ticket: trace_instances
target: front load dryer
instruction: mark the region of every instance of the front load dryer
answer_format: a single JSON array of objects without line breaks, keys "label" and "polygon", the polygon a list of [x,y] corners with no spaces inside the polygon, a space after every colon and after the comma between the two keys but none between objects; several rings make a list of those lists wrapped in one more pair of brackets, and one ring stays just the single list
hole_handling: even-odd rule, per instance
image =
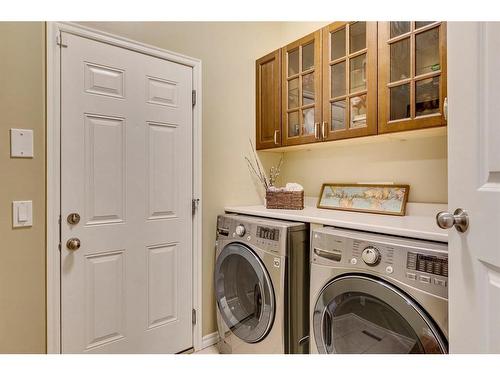
[{"label": "front load dryer", "polygon": [[217,321],[219,336],[218,348],[220,353],[262,354],[308,353],[309,314],[308,309],[309,230],[306,224],[239,215],[227,214],[218,216],[217,224],[216,259],[214,278],[217,309]]},{"label": "front load dryer", "polygon": [[311,340],[310,347],[311,353],[338,354],[382,353],[386,354],[447,353],[448,321],[448,258],[447,245],[442,243],[325,227],[313,231],[311,242],[311,275],[310,280]]}]

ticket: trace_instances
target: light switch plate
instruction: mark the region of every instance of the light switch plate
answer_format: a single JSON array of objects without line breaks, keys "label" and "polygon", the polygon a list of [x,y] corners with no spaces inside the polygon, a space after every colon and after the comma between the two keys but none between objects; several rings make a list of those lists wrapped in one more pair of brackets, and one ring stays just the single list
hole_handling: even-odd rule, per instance
[{"label": "light switch plate", "polygon": [[26,158],[31,158],[34,156],[33,145],[33,130],[25,129],[14,129],[14,128],[10,130],[11,134],[11,157]]},{"label": "light switch plate", "polygon": [[13,227],[29,227],[33,225],[32,201],[13,201],[12,207],[13,213]]}]

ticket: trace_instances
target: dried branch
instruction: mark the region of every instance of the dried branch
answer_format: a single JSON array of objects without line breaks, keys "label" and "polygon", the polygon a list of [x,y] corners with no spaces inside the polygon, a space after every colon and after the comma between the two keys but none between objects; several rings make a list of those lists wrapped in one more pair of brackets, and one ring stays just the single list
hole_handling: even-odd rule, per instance
[{"label": "dried branch", "polygon": [[270,185],[269,184],[266,174],[265,174],[263,166],[261,166],[260,160],[257,155],[251,139],[249,139],[249,141],[253,155],[260,179],[264,186],[265,190],[268,190]]},{"label": "dried branch", "polygon": [[262,177],[255,169],[255,168],[251,162],[246,156],[245,159],[250,172],[254,174],[265,188],[265,184],[263,180],[262,181]]},{"label": "dried branch", "polygon": [[279,177],[281,171],[281,167],[283,162],[284,155],[282,152],[281,157],[277,167],[274,166],[270,168],[270,172],[269,183],[270,186],[275,186],[275,182],[276,182],[278,177]]}]

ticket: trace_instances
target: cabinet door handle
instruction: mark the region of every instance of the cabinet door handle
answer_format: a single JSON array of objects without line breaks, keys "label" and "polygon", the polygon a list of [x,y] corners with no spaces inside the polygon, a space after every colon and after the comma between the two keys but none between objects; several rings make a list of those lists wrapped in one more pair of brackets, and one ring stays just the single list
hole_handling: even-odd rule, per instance
[{"label": "cabinet door handle", "polygon": [[315,128],[315,139],[320,139],[319,131],[320,123],[318,122],[314,124]]},{"label": "cabinet door handle", "polygon": [[443,108],[443,112],[445,113],[443,113],[445,121],[446,120],[448,120],[448,101],[446,96],[444,99]]},{"label": "cabinet door handle", "polygon": [[323,140],[326,139],[327,135],[326,134],[326,128],[327,122],[325,121],[323,122],[322,123],[322,129],[321,127],[322,138]]},{"label": "cabinet door handle", "polygon": [[277,134],[279,133],[279,130],[275,130],[274,133],[274,143],[275,145],[279,145],[277,138]]}]

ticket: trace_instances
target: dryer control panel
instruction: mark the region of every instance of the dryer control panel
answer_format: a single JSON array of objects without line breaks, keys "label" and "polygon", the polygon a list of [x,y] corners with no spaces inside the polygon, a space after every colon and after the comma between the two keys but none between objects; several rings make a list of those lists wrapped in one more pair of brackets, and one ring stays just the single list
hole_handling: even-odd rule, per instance
[{"label": "dryer control panel", "polygon": [[448,259],[447,244],[380,234],[376,234],[358,231],[326,227],[313,230],[311,245],[311,263],[345,269],[345,272],[361,272],[396,280],[413,287],[446,298],[448,294]]}]

